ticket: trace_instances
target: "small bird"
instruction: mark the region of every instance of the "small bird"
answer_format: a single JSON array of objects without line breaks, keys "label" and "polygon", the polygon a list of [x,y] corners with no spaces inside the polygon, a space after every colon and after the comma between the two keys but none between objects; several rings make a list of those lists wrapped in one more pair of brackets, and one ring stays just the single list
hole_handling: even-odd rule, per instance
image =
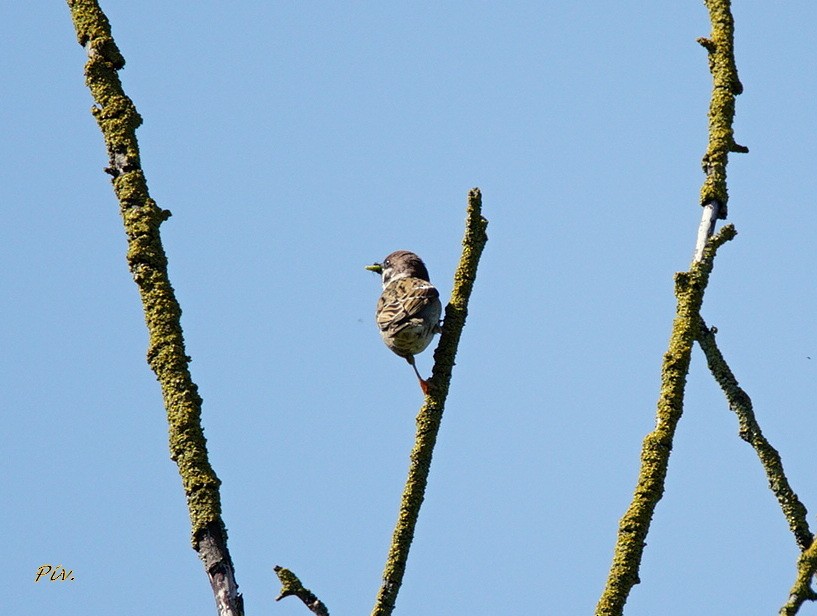
[{"label": "small bird", "polygon": [[400,250],[390,254],[380,263],[366,266],[366,269],[381,274],[383,290],[377,304],[375,319],[382,338],[387,347],[399,356],[405,358],[414,370],[424,394],[428,394],[428,383],[420,376],[413,357],[427,348],[436,333],[441,333],[440,320],[442,309],[438,290],[430,283],[427,269],[420,257],[410,251]]}]

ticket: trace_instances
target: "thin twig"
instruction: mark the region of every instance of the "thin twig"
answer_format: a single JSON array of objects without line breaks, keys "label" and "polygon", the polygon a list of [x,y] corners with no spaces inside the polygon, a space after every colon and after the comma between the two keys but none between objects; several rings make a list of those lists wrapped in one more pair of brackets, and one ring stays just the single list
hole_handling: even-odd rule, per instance
[{"label": "thin twig", "polygon": [[802,551],[812,544],[813,538],[807,520],[807,510],[791,487],[785,474],[779,453],[768,441],[763,434],[755,416],[751,400],[744,390],[739,386],[738,382],[717,346],[714,329],[709,329],[701,317],[698,332],[698,342],[706,357],[709,369],[725,394],[730,408],[739,418],[739,436],[754,448],[766,473],[770,487],[778,501],[793,533],[798,546]]},{"label": "thin twig", "polygon": [[127,260],[141,297],[149,334],[148,362],[160,382],[168,420],[171,457],[178,465],[187,501],[191,521],[193,545],[203,562],[213,590],[219,614],[223,616],[242,616],[244,604],[234,577],[234,569],[227,547],[227,533],[221,514],[219,480],[209,462],[200,418],[202,401],[190,374],[180,321],[181,310],[168,277],[166,256],[161,241],[159,226],[171,215],[150,198],[140,161],[136,130],[142,121],[133,103],[124,92],[118,74],[125,62],[112,37],[109,21],[95,0],[67,0],[80,44],[86,49],[89,59],[85,66],[86,83],[96,103],[92,111],[102,132],[110,162],[106,170],[113,178],[113,186],[119,202],[128,241]]},{"label": "thin twig", "polygon": [[288,569],[275,565],[274,570],[282,585],[281,591],[275,600],[279,601],[285,597],[290,596],[295,596],[301,600],[306,606],[311,611],[317,616],[329,616],[329,612],[326,606],[319,600],[317,596],[308,589],[304,587],[298,577]]},{"label": "thin twig", "polygon": [[383,575],[383,580],[372,612],[372,616],[387,616],[392,613],[405,571],[409,551],[428,479],[433,450],[442,418],[445,402],[449,389],[454,361],[462,330],[466,321],[468,303],[472,290],[480,257],[487,240],[487,220],[481,216],[481,192],[476,188],[469,191],[465,236],[463,240],[463,251],[455,276],[451,299],[446,308],[441,338],[434,354],[435,363],[429,383],[429,391],[416,419],[417,430],[414,448],[411,453],[408,477],[402,497],[399,514]]}]

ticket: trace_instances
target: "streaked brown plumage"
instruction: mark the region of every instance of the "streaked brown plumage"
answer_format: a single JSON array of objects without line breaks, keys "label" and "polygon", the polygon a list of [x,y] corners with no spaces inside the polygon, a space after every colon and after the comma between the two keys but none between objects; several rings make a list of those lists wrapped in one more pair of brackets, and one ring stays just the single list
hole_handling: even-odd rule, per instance
[{"label": "streaked brown plumage", "polygon": [[427,348],[436,333],[440,332],[439,324],[442,308],[437,289],[430,283],[427,269],[421,259],[414,253],[407,251],[396,251],[387,256],[381,264],[367,265],[367,269],[380,273],[382,277],[383,291],[378,301],[375,316],[377,325],[384,343],[396,354],[406,359],[413,368],[423,390],[427,394],[427,383],[420,375],[415,365],[414,356]]}]

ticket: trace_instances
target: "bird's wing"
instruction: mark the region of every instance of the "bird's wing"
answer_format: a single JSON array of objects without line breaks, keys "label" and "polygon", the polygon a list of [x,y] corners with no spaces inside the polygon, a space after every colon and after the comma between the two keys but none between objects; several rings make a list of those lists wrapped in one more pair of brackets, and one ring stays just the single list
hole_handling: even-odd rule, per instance
[{"label": "bird's wing", "polygon": [[376,314],[377,325],[381,331],[389,330],[394,332],[409,324],[412,319],[423,316],[423,312],[438,301],[439,293],[431,283],[422,279],[409,277],[396,280],[384,290],[378,302]]}]

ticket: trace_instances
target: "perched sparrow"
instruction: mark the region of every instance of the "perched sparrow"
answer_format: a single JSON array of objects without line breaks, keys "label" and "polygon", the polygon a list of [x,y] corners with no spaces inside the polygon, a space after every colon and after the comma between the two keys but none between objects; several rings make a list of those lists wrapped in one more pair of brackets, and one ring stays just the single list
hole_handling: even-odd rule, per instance
[{"label": "perched sparrow", "polygon": [[429,281],[429,274],[422,260],[414,253],[401,250],[392,253],[385,258],[382,264],[376,263],[365,268],[381,274],[383,290],[377,304],[375,318],[383,341],[394,353],[406,359],[413,368],[424,393],[428,393],[428,384],[420,375],[415,364],[414,355],[424,351],[430,343],[434,335],[442,331],[439,324],[442,308],[438,291]]}]

